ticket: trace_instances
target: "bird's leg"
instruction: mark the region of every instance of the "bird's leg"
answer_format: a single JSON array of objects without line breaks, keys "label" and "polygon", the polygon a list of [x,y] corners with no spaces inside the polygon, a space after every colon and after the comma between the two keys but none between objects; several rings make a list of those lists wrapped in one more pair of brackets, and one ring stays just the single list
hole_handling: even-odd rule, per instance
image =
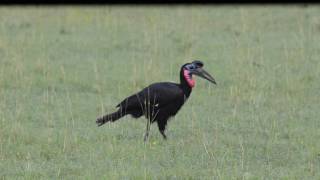
[{"label": "bird's leg", "polygon": [[167,137],[164,132],[166,127],[167,121],[157,121],[158,127],[161,134],[166,141]]},{"label": "bird's leg", "polygon": [[150,120],[151,119],[147,118],[147,122],[146,131],[144,138],[144,141],[145,143],[148,138],[150,129],[150,123],[151,125]]},{"label": "bird's leg", "polygon": [[160,132],[165,140],[167,140],[167,136],[165,135],[164,130],[162,131],[161,129]]},{"label": "bird's leg", "polygon": [[148,91],[147,98],[146,98],[144,103],[145,107],[145,113],[144,111],[147,121],[146,128],[146,132],[144,137],[144,141],[145,143],[148,138],[150,129],[151,118],[150,115],[150,108],[149,93],[149,88],[147,89]]}]

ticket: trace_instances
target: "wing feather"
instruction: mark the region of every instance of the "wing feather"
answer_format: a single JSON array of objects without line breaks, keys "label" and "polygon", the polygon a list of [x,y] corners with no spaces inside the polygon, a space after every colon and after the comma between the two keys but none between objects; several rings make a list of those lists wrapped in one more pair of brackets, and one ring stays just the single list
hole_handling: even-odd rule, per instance
[{"label": "wing feather", "polygon": [[126,110],[136,109],[139,108],[143,108],[146,104],[146,100],[148,100],[149,101],[151,106],[156,106],[156,108],[160,108],[165,106],[178,100],[184,99],[184,94],[182,90],[179,86],[179,85],[175,83],[166,82],[163,82],[159,83],[155,83],[141,90],[141,91],[126,98],[120,103],[115,107],[125,107]]}]

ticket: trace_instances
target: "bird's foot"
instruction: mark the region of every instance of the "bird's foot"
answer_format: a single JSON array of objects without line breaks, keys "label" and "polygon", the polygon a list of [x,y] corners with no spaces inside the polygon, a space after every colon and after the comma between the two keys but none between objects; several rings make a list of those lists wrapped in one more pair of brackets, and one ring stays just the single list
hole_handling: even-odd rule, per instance
[{"label": "bird's foot", "polygon": [[146,133],[144,137],[144,142],[146,142],[148,138],[149,134],[150,133]]},{"label": "bird's foot", "polygon": [[167,136],[165,135],[164,131],[160,131],[161,135],[162,135],[164,140],[167,140]]}]

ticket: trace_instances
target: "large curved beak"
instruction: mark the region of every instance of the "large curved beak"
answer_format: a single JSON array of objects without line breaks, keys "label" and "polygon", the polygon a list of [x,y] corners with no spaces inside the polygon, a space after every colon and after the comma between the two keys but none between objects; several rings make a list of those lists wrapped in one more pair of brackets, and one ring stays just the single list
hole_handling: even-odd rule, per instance
[{"label": "large curved beak", "polygon": [[215,84],[217,84],[214,78],[207,72],[203,69],[202,68],[198,68],[196,69],[191,71],[191,73],[201,77]]}]

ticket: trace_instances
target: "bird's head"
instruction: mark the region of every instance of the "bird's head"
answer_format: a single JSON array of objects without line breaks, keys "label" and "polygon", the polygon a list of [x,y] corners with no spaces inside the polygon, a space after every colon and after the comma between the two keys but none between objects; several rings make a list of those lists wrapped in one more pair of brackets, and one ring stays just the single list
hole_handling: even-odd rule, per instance
[{"label": "bird's head", "polygon": [[183,76],[184,78],[187,82],[190,87],[194,87],[195,83],[195,80],[193,79],[193,75],[200,76],[200,77],[205,79],[215,84],[216,84],[216,82],[214,78],[207,72],[203,69],[203,62],[199,61],[200,60],[196,60],[190,63],[187,63],[182,66]]}]

